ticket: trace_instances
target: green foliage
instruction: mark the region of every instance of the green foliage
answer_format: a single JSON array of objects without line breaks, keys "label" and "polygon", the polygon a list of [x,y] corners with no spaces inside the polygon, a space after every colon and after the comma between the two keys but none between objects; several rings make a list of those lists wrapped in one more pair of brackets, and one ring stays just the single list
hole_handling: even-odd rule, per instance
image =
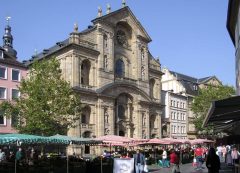
[{"label": "green foliage", "polygon": [[[191,108],[194,114],[195,114],[195,118],[194,123],[197,130],[199,131],[203,130],[202,125],[205,118],[211,105],[212,101],[214,101],[224,99],[232,96],[235,92],[234,88],[229,86],[211,86],[209,87],[204,89],[200,89],[199,91],[199,95],[194,98],[193,103]],[[210,127],[204,130],[208,130],[212,127]]]},{"label": "green foliage", "polygon": [[79,96],[72,90],[70,84],[63,79],[61,75],[60,63],[54,58],[50,59],[41,61],[36,61],[33,63],[29,72],[29,77],[21,81],[19,89],[21,94],[20,98],[16,100],[16,104],[8,103],[10,102],[1,104],[1,109],[5,110],[5,113],[10,115],[14,114],[18,120],[18,124],[16,128],[23,133],[43,135],[65,134],[69,128],[74,127],[75,122],[79,119],[81,110],[81,105]]}]

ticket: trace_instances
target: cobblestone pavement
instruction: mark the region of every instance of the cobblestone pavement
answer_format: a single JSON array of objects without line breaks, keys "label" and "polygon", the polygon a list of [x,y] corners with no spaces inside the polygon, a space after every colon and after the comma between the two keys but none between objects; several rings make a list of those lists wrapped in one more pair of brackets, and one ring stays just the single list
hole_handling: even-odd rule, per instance
[{"label": "cobblestone pavement", "polygon": [[[194,167],[193,167],[191,163],[187,164],[184,164],[180,165],[180,169],[181,173],[208,173],[208,170],[205,165],[203,165],[203,169],[198,171],[194,169],[196,168]],[[150,165],[149,168],[149,172],[152,173],[171,173],[171,169],[169,168],[161,168],[160,166],[156,165]],[[226,165],[222,163],[221,166],[221,168],[220,173],[233,173],[233,169],[229,167],[226,167]]]}]

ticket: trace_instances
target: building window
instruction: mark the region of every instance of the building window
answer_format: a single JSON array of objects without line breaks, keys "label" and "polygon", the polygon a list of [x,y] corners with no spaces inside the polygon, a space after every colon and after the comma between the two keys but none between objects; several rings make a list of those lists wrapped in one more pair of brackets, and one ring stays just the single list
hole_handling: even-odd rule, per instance
[{"label": "building window", "polygon": [[6,125],[6,117],[4,116],[4,112],[0,110],[0,125]]},{"label": "building window", "polygon": [[180,108],[182,108],[182,102],[180,102]]},{"label": "building window", "polygon": [[185,104],[184,102],[182,108],[184,109],[185,108]]},{"label": "building window", "polygon": [[104,55],[104,70],[107,70],[108,68],[108,60],[107,55]]},{"label": "building window", "polygon": [[7,68],[3,67],[0,66],[0,79],[7,79]]},{"label": "building window", "polygon": [[115,71],[116,76],[119,77],[124,77],[125,71],[124,67],[124,63],[122,59],[118,59],[116,62]]},{"label": "building window", "polygon": [[171,100],[171,106],[173,106],[173,100]]},{"label": "building window", "polygon": [[84,114],[82,114],[81,119],[81,123],[86,124],[87,123],[86,120],[86,115]]},{"label": "building window", "polygon": [[108,39],[106,33],[103,37],[103,42],[104,48],[107,48],[108,46]]},{"label": "building window", "polygon": [[15,99],[19,98],[20,94],[19,90],[16,89],[12,89],[12,99]]},{"label": "building window", "polygon": [[180,119],[179,114],[178,112],[177,114],[177,120],[179,120]]},{"label": "building window", "polygon": [[179,102],[177,100],[177,107],[179,107]]},{"label": "building window", "polygon": [[6,99],[7,97],[6,92],[6,88],[0,87],[0,99]]},{"label": "building window", "polygon": [[118,118],[121,120],[125,118],[125,109],[123,105],[119,105],[118,108]]},{"label": "building window", "polygon": [[173,105],[175,108],[175,101],[173,101]]},{"label": "building window", "polygon": [[85,60],[82,62],[81,69],[81,84],[87,86],[89,86],[89,82],[90,74],[91,64],[89,60]]},{"label": "building window", "polygon": [[174,112],[174,119],[176,119],[176,112]]},{"label": "building window", "polygon": [[13,68],[12,73],[12,80],[15,81],[20,81],[20,71],[18,70],[14,70]]},{"label": "building window", "polygon": [[196,92],[198,89],[197,85],[195,84],[194,83],[193,88]]}]

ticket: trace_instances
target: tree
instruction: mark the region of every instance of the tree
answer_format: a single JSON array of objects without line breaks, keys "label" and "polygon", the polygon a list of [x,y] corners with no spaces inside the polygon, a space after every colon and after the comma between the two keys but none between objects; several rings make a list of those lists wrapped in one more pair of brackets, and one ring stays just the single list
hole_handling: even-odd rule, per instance
[{"label": "tree", "polygon": [[207,114],[213,100],[214,101],[224,99],[232,96],[235,92],[234,88],[229,86],[224,86],[220,85],[222,86],[209,86],[208,88],[200,89],[199,91],[199,95],[197,96],[193,99],[193,103],[191,109],[195,115],[194,123],[197,130],[200,131],[204,130],[207,131],[211,129],[211,125],[207,128],[203,129],[202,126],[204,120]]},{"label": "tree", "polygon": [[69,83],[62,78],[61,73],[60,64],[54,57],[48,60],[36,61],[31,65],[29,72],[29,77],[21,81],[19,88],[21,95],[16,101],[15,103],[5,102],[1,104],[1,109],[5,111],[5,114],[10,115],[15,115],[18,122],[16,127],[19,131],[23,133],[43,135],[65,134],[69,128],[74,127],[76,121],[80,119],[81,105],[79,95],[76,94],[72,89]]}]

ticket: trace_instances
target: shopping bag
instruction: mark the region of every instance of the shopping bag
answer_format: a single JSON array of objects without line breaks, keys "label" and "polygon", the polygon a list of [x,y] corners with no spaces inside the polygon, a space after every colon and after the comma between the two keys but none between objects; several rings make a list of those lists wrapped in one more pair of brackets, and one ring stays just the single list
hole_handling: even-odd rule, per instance
[{"label": "shopping bag", "polygon": [[195,157],[193,160],[193,163],[192,163],[194,167],[197,166],[197,162]]}]

